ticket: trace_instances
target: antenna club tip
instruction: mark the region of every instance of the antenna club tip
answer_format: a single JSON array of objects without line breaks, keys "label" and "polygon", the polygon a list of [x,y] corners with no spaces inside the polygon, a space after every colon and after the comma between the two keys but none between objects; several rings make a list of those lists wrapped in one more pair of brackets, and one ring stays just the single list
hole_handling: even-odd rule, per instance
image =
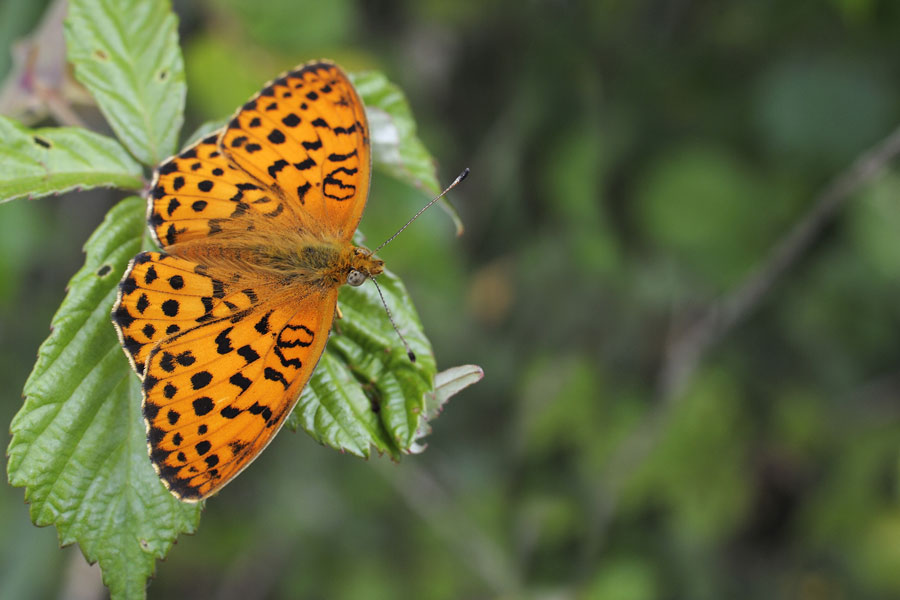
[{"label": "antenna club tip", "polygon": [[407,354],[411,362],[416,362],[416,357],[415,353],[411,350],[409,350]]},{"label": "antenna club tip", "polygon": [[457,181],[461,182],[462,181],[469,175],[470,171],[470,170],[467,166],[459,176],[458,175]]}]

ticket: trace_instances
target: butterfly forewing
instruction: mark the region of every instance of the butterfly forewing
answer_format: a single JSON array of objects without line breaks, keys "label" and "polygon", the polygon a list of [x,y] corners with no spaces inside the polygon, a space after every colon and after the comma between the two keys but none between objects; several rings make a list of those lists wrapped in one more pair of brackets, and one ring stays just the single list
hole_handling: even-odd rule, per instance
[{"label": "butterfly forewing", "polygon": [[279,226],[286,228],[299,226],[296,215],[287,209],[287,202],[262,187],[243,171],[235,167],[218,149],[218,135],[212,135],[196,143],[158,167],[150,193],[148,221],[156,241],[163,247],[217,235],[223,231],[243,227],[247,216],[264,216],[267,220],[280,221]]},{"label": "butterfly forewing", "polygon": [[333,63],[319,62],[306,65],[274,80],[239,110],[222,132],[221,151],[263,187],[279,197],[292,197],[302,208],[299,214],[311,217],[333,237],[347,241],[352,237],[361,216],[369,186],[370,164],[367,123],[363,106],[347,77]]}]

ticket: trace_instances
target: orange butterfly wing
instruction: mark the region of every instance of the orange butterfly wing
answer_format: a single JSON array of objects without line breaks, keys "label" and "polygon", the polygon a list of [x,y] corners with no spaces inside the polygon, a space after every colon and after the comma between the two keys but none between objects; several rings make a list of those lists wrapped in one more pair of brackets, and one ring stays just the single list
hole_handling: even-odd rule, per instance
[{"label": "orange butterfly wing", "polygon": [[334,238],[350,241],[362,214],[369,186],[371,159],[369,151],[368,128],[364,108],[348,78],[335,64],[315,61],[270,82],[238,111],[223,131],[220,140],[222,152],[256,181],[279,197],[296,199],[302,209],[301,214],[310,216]]},{"label": "orange butterfly wing", "polygon": [[134,370],[142,377],[150,351],[163,340],[198,326],[209,320],[232,313],[229,307],[250,308],[258,301],[257,294],[248,286],[237,286],[233,276],[227,278],[229,290],[226,294],[226,281],[205,274],[203,267],[190,261],[157,252],[144,252],[136,256],[128,266],[119,288],[118,297],[113,310],[113,320],[119,334],[120,342]]},{"label": "orange butterfly wing", "polygon": [[292,409],[324,350],[331,326],[337,295],[336,287],[328,296],[311,296],[296,305],[269,307],[237,313],[168,339],[150,351],[143,385],[145,418],[147,422],[151,459],[165,485],[182,500],[198,500],[214,492],[241,472],[268,445]]},{"label": "orange butterfly wing", "polygon": [[277,246],[278,239],[299,232],[311,239],[349,244],[365,206],[370,174],[368,134],[363,106],[346,76],[333,63],[309,63],[273,81],[239,111],[217,138],[207,137],[158,167],[148,201],[148,225],[165,252],[140,253],[127,268],[113,312],[113,321],[128,359],[143,380],[144,410],[151,459],[162,480],[177,498],[192,501],[210,496],[243,470],[269,443],[295,405],[325,347],[336,307],[337,287],[287,287],[255,263],[252,251],[223,261],[223,247],[238,242]]},{"label": "orange butterfly wing", "polygon": [[243,171],[234,166],[220,151],[218,145],[218,133],[207,137],[167,160],[158,167],[150,191],[148,206],[148,224],[155,240],[162,248],[219,234],[225,229],[241,228],[244,215],[264,216],[268,219],[281,221],[280,226],[287,228],[298,223],[295,216],[287,207],[287,203],[255,182]]}]

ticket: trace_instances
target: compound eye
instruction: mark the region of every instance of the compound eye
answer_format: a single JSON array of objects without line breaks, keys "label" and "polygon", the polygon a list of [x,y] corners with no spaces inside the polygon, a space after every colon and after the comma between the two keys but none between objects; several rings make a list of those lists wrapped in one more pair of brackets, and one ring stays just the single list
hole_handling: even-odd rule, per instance
[{"label": "compound eye", "polygon": [[368,277],[361,271],[355,269],[351,269],[347,277],[347,283],[352,286],[356,287],[362,284]]}]

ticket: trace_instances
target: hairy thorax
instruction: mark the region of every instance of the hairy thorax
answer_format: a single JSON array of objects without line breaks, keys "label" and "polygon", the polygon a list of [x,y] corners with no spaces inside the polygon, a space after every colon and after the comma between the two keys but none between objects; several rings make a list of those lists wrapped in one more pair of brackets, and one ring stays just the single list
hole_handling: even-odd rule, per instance
[{"label": "hairy thorax", "polygon": [[367,277],[378,276],[383,270],[383,261],[371,255],[370,250],[344,243],[333,243],[322,241],[309,241],[294,246],[271,245],[257,248],[255,261],[259,268],[288,283],[329,289],[347,283],[349,274],[355,270]]},{"label": "hairy thorax", "polygon": [[226,280],[239,279],[284,289],[316,289],[327,291],[346,283],[351,272],[357,271],[366,278],[380,275],[383,270],[383,261],[373,256],[369,250],[337,239],[296,232],[287,235],[273,236],[261,232],[255,236],[245,232],[240,236],[231,236],[224,232],[211,238],[176,245],[168,248],[169,253],[197,262]]}]

